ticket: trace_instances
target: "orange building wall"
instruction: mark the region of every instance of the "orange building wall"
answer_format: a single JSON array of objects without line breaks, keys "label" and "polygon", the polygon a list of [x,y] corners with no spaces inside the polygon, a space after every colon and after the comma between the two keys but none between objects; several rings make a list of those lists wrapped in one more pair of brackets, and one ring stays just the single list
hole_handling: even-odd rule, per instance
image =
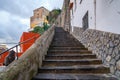
[{"label": "orange building wall", "polygon": [[[27,40],[27,42],[23,44],[20,45],[21,49],[21,52],[25,52],[35,41],[40,35],[41,34],[29,32],[23,32],[23,33],[20,40],[21,43]],[[30,39],[31,39],[31,40],[30,41]]]},{"label": "orange building wall", "polygon": [[8,52],[7,52],[2,55],[0,55],[0,66],[2,66],[5,59],[8,54]]}]

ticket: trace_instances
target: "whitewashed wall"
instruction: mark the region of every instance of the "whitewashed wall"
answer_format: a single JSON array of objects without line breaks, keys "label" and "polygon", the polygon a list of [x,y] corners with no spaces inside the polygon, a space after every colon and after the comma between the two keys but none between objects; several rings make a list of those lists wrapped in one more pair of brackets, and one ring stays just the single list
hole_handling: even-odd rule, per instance
[{"label": "whitewashed wall", "polygon": [[96,8],[97,12],[96,10],[97,14],[96,19],[97,17],[96,21],[97,25],[97,29],[100,30],[110,32],[116,33],[120,34],[120,0],[97,0],[97,10]]},{"label": "whitewashed wall", "polygon": [[81,4],[80,5],[80,0],[76,0],[77,2],[77,7],[75,11],[75,0],[71,0],[71,2],[74,2],[73,7],[73,16],[72,13],[72,9],[71,12],[71,24],[72,28],[74,26],[82,27],[82,19],[86,12],[88,11],[89,13],[89,28],[94,28],[95,27],[95,23],[94,20],[95,22],[94,18],[95,20],[94,16],[95,18],[94,14],[94,0],[83,0]]},{"label": "whitewashed wall", "polygon": [[76,0],[77,2],[77,6],[75,11],[75,0],[70,0],[70,2],[74,2],[73,9],[73,16],[72,13],[72,9],[71,12],[71,25],[73,30],[73,26],[82,27],[82,19],[86,12],[88,11],[89,13],[89,28],[91,29],[95,29],[108,32],[116,33],[120,34],[120,0],[96,0],[96,26],[95,25],[95,6],[94,2],[95,0],[83,0],[81,4],[80,5],[80,0]]}]

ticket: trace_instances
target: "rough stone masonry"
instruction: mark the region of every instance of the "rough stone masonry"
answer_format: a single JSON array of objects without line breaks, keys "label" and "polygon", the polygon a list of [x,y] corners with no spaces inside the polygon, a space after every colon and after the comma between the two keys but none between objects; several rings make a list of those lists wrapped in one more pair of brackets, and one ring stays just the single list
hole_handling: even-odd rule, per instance
[{"label": "rough stone masonry", "polygon": [[82,42],[84,46],[85,44],[85,48],[86,46],[89,50],[93,51],[93,53],[97,55],[98,58],[102,59],[102,60],[104,64],[105,65],[110,67],[110,69],[111,73],[115,75],[120,78],[120,36],[119,34],[115,34],[113,33],[100,31],[91,29],[88,29],[84,31],[83,29],[78,27],[74,27],[73,36],[77,38],[80,42],[81,40],[81,44]]}]

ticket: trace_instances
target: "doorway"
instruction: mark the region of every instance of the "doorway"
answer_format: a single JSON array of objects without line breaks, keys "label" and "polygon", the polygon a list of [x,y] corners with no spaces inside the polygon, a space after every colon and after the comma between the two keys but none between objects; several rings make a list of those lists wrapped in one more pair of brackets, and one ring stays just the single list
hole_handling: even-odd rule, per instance
[{"label": "doorway", "polygon": [[88,11],[87,11],[82,20],[82,25],[84,30],[87,30],[85,29],[89,28],[89,23],[88,19],[89,15],[88,17]]}]

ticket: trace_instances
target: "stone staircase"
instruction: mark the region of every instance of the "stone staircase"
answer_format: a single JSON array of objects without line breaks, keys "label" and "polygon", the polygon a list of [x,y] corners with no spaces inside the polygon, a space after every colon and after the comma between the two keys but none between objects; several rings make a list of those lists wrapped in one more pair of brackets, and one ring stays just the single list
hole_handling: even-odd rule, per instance
[{"label": "stone staircase", "polygon": [[42,67],[39,69],[38,70],[38,74],[31,80],[66,80],[70,79],[75,80],[117,80],[117,79],[113,77],[109,77],[107,74],[111,73],[110,72],[109,68],[102,65],[102,61],[98,59],[97,59],[95,54],[92,54],[92,52],[87,50],[84,46],[71,35],[67,32],[65,32],[62,28],[58,27],[56,27],[55,30],[55,35],[47,54],[43,63]]}]

